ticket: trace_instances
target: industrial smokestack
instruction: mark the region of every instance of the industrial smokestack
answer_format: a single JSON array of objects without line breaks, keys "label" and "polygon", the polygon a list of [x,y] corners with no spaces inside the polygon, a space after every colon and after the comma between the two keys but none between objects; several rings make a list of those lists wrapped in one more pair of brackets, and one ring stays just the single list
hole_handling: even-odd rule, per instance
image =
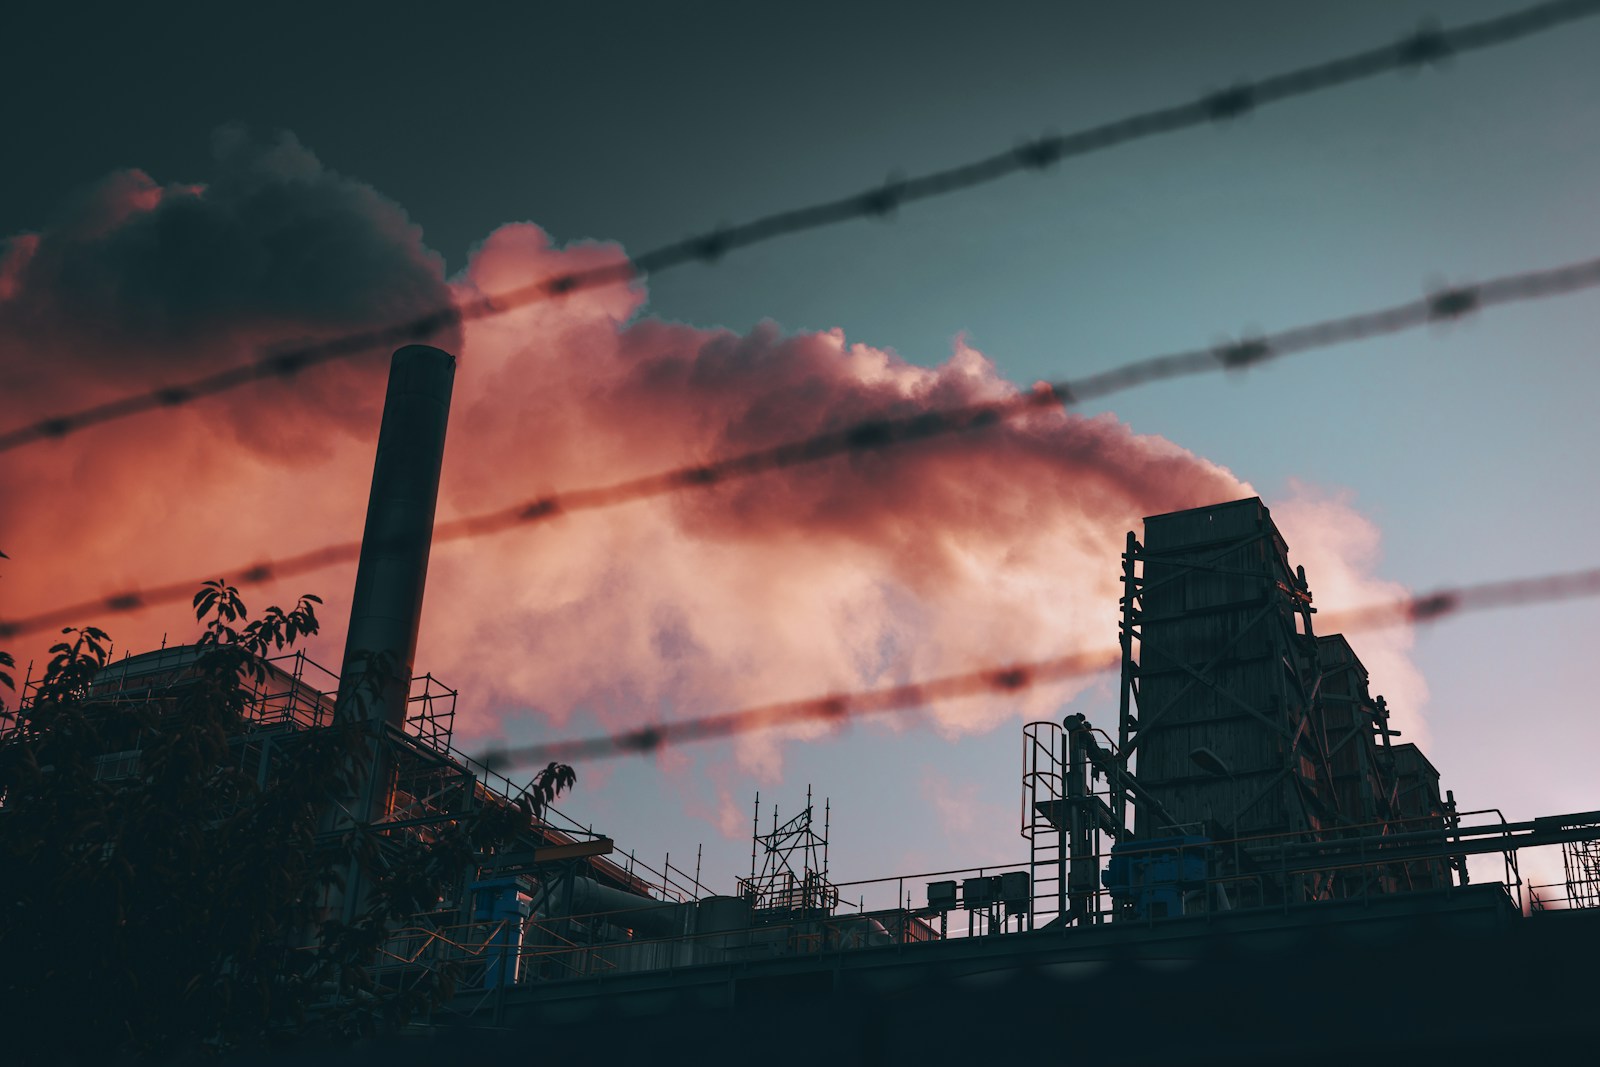
[{"label": "industrial smokestack", "polygon": [[392,359],[343,660],[336,716],[347,721],[354,718],[403,728],[414,663],[456,361],[452,355],[431,346],[411,345],[396,350]]}]

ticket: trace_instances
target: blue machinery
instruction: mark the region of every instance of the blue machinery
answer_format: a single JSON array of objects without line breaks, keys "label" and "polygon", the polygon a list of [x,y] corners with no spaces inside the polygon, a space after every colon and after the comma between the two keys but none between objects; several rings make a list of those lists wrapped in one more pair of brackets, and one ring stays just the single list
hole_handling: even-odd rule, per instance
[{"label": "blue machinery", "polygon": [[1210,838],[1196,835],[1181,835],[1144,841],[1131,841],[1114,845],[1102,880],[1119,912],[1138,919],[1159,919],[1186,914],[1196,900],[1204,900],[1210,877]]},{"label": "blue machinery", "polygon": [[522,946],[523,923],[531,913],[531,904],[522,878],[515,875],[502,875],[473,882],[469,885],[474,899],[473,920],[497,925],[488,942],[483,988],[493,989],[516,983],[517,966]]}]

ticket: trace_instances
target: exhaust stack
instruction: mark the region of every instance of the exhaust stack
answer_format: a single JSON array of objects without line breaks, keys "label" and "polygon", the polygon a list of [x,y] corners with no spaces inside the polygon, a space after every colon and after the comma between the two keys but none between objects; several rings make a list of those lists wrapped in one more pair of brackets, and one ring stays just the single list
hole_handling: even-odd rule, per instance
[{"label": "exhaust stack", "polygon": [[[407,345],[393,354],[379,437],[338,694],[336,717],[346,722],[353,718],[403,729],[414,663],[456,361],[453,355],[427,345]],[[385,660],[389,670],[371,674]]]}]

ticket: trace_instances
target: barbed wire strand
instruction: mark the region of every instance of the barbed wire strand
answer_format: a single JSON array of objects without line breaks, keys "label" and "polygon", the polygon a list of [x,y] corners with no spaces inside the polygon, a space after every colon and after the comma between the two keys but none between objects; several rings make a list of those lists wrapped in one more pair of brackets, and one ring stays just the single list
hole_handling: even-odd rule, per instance
[{"label": "barbed wire strand", "polygon": [[[913,683],[758,706],[704,717],[667,721],[607,735],[489,750],[477,757],[483,764],[501,770],[553,760],[565,762],[650,754],[664,747],[728,738],[735,735],[802,723],[822,722],[842,726],[858,718],[876,714],[922,710],[939,701],[990,694],[1008,694],[1044,684],[1110,672],[1120,667],[1121,650],[1111,647],[1034,661],[986,668]],[[1327,634],[1379,628],[1405,623],[1428,624],[1458,613],[1491,610],[1600,595],[1600,567],[1546,576],[1489,582],[1441,590],[1421,596],[1320,616],[1319,632]]]},{"label": "barbed wire strand", "polygon": [[1042,171],[1060,163],[1163,134],[1239,118],[1262,107],[1361,81],[1392,71],[1419,69],[1453,56],[1507,44],[1599,14],[1600,0],[1555,0],[1448,30],[1428,26],[1396,42],[1210,93],[1192,101],[1151,110],[1067,134],[1042,136],[995,155],[803,207],[776,212],[739,225],[708,231],[606,266],[551,275],[525,286],[440,309],[402,323],[297,346],[276,348],[255,361],[179,384],[169,385],[41,420],[0,433],[0,453],[146,412],[176,407],[260,381],[290,378],[319,365],[402,344],[425,341],[446,329],[587,289],[631,282],[691,263],[714,263],[727,254],[776,239],[863,218],[888,218],[901,206],[967,191],[1025,171]]},{"label": "barbed wire strand", "polygon": [[[435,525],[434,542],[443,543],[491,535],[569,515],[681,492],[708,489],[762,474],[838,457],[984,429],[1026,415],[1072,406],[1160,381],[1218,371],[1240,371],[1293,355],[1459,319],[1491,307],[1561,296],[1600,286],[1600,257],[1549,269],[1502,276],[1476,285],[1451,288],[1420,299],[1229,343],[1140,359],[1079,379],[1045,383],[1006,399],[864,421],[807,438],[699,464],[678,467],[606,485],[576,489],[525,500],[491,511],[445,521]],[[17,619],[0,620],[0,639],[83,621],[97,612],[126,613],[159,604],[185,601],[213,574],[145,589],[130,590]],[[264,560],[231,569],[233,585],[246,586],[303,575],[360,557],[360,541],[349,541],[317,548],[276,561]]]}]

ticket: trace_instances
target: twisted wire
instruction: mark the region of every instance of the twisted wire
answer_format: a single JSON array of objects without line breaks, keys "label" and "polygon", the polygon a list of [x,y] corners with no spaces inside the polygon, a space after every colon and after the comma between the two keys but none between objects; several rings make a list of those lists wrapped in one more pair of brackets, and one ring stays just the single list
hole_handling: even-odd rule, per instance
[{"label": "twisted wire", "polygon": [[[1566,295],[1600,286],[1600,257],[1552,268],[1501,276],[1476,285],[1454,287],[1423,298],[1238,341],[1135,360],[1085,378],[1047,383],[1004,399],[860,422],[810,437],[702,463],[681,466],[617,482],[554,493],[435,525],[435,543],[464,540],[540,524],[565,516],[677,493],[710,489],[739,480],[849,454],[869,452],[992,427],[1007,420],[1104,397],[1160,381],[1220,371],[1241,371],[1294,355],[1458,319],[1498,306]],[[132,589],[18,618],[0,620],[0,639],[77,622],[96,613],[126,613],[159,604],[186,601],[213,573],[142,589]],[[278,560],[260,560],[229,569],[232,584],[246,586],[295,577],[359,558],[360,541],[348,541],[315,548]]]},{"label": "twisted wire", "polygon": [[[708,716],[668,721],[599,736],[491,749],[478,757],[484,764],[501,769],[553,760],[563,762],[649,754],[665,747],[727,738],[740,734],[802,723],[822,722],[840,726],[865,716],[919,710],[939,701],[993,694],[1005,695],[1036,686],[1114,671],[1121,665],[1121,648],[1112,647],[1070,653],[1042,660],[989,667],[906,684],[762,705]],[[1321,629],[1329,633],[1374,629],[1406,623],[1429,624],[1459,613],[1492,610],[1600,595],[1600,567],[1557,574],[1465,585],[1389,602],[1321,616]]]},{"label": "twisted wire", "polygon": [[583,290],[634,281],[692,263],[714,263],[726,255],[762,243],[863,218],[889,218],[901,206],[975,189],[1025,171],[1043,171],[1060,163],[1160,135],[1235,119],[1260,108],[1402,70],[1415,70],[1458,55],[1504,45],[1600,14],[1600,0],[1554,0],[1447,30],[1426,26],[1401,40],[1203,95],[1198,99],[1153,109],[1062,135],[1043,136],[990,156],[802,207],[775,212],[738,225],[707,231],[613,264],[551,275],[524,286],[430,312],[407,321],[298,346],[277,348],[254,361],[177,384],[170,384],[22,425],[0,433],[0,453],[144,413],[176,407],[264,380],[288,379],[317,366],[366,352],[427,340],[450,328]]}]

